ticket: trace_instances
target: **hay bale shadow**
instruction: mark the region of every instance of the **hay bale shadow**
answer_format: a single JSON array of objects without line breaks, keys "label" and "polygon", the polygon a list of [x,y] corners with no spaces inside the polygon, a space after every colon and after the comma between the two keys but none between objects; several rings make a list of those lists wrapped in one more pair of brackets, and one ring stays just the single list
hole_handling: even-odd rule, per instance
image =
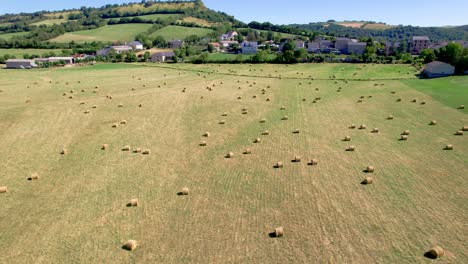
[{"label": "hay bale shadow", "polygon": [[125,245],[120,248],[124,250],[131,252],[129,251],[133,251],[132,250],[126,247],[125,246]]},{"label": "hay bale shadow", "polygon": [[362,170],[362,172],[367,173],[372,173],[372,171],[367,170],[369,169],[366,169]]},{"label": "hay bale shadow", "polygon": [[365,180],[364,180],[359,184],[364,185],[369,185],[369,183]]},{"label": "hay bale shadow", "polygon": [[276,238],[277,237],[275,232],[270,232],[269,235],[270,238]]},{"label": "hay bale shadow", "polygon": [[177,196],[187,196],[189,195],[182,193],[184,192],[179,192],[178,191]]},{"label": "hay bale shadow", "polygon": [[436,256],[435,256],[429,251],[425,253],[424,256],[425,257],[429,259],[435,259],[438,257]]},{"label": "hay bale shadow", "polygon": [[131,203],[127,203],[126,206],[127,207],[133,207]]},{"label": "hay bale shadow", "polygon": [[300,161],[293,159],[292,158],[291,163],[300,163]]},{"label": "hay bale shadow", "polygon": [[26,179],[29,181],[32,181],[32,177],[30,177]]}]

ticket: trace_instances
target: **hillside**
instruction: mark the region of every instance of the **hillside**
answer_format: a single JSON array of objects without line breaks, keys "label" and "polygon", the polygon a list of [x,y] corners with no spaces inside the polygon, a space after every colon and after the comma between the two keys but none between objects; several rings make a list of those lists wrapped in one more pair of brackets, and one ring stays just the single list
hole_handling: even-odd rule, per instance
[{"label": "hillside", "polygon": [[429,36],[432,41],[451,40],[468,40],[468,33],[467,26],[449,28],[443,27],[425,27],[403,26],[391,26],[380,23],[358,22],[318,22],[320,23],[298,24],[293,24],[289,26],[299,29],[315,31],[325,35],[340,36],[349,36],[357,38],[364,37],[371,37],[378,40],[398,41],[403,39],[407,39],[411,36],[420,35]]},{"label": "hillside", "polygon": [[[13,46],[17,48],[41,48],[52,45],[52,48],[61,48],[60,43],[67,43],[72,41],[76,43],[93,42],[101,42],[107,44],[119,40],[132,40],[137,34],[146,34],[155,36],[153,32],[164,29],[162,36],[168,40],[180,38],[181,33],[170,26],[192,27],[182,36],[191,35],[198,35],[202,37],[206,35],[219,27],[229,27],[242,23],[224,13],[214,11],[207,8],[202,1],[195,0],[193,1],[147,1],[143,3],[134,3],[119,5],[108,5],[98,8],[90,8],[84,7],[77,9],[49,12],[43,11],[30,14],[9,14],[0,16],[0,46],[8,47]],[[194,34],[189,33],[194,30]]]}]

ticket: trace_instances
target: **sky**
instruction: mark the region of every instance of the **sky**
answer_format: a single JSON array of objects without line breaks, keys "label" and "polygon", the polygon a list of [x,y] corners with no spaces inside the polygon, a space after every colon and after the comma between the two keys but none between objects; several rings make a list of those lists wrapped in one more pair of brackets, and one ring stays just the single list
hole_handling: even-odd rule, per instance
[{"label": "sky", "polygon": [[[360,20],[382,22],[393,25],[434,26],[463,25],[468,24],[468,0],[391,0],[387,1],[365,0],[335,0],[331,1],[321,0],[204,0],[205,6],[218,11],[222,11],[244,22],[258,21],[263,22],[267,21],[276,24],[290,24],[294,23],[303,24],[311,22],[322,22],[332,19],[337,21],[350,20]],[[0,0],[0,14],[8,13],[31,12],[43,10],[57,10],[87,6],[99,7],[108,4],[130,2],[126,0],[4,0]]]}]

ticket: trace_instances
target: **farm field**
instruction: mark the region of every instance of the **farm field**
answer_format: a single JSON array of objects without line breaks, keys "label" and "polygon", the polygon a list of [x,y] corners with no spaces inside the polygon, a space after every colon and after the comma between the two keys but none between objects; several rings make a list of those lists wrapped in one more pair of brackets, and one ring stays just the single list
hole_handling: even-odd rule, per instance
[{"label": "farm field", "polygon": [[9,40],[13,37],[18,36],[23,36],[29,34],[29,32],[17,32],[15,33],[8,33],[0,34],[0,38],[5,40]]},{"label": "farm field", "polygon": [[164,39],[169,40],[175,40],[179,39],[182,40],[191,35],[205,36],[212,32],[213,32],[213,30],[205,28],[188,27],[171,25],[163,28],[157,31],[150,35],[150,37],[162,36]]},{"label": "farm field", "polygon": [[32,25],[39,26],[43,25],[47,26],[51,26],[55,24],[61,24],[66,22],[69,20],[66,18],[62,18],[64,19],[49,19],[34,23],[30,24]]},{"label": "farm field", "polygon": [[152,26],[149,24],[121,24],[117,25],[108,25],[96,29],[79,31],[66,33],[56,38],[49,40],[52,42],[67,43],[73,41],[80,43],[85,42],[99,41],[103,42],[130,41],[134,40],[135,36],[149,29]]},{"label": "farm field", "polygon": [[23,58],[24,53],[25,54],[34,55],[41,55],[47,53],[53,52],[59,55],[62,53],[62,49],[0,49],[0,56],[3,56],[7,54],[12,55],[13,55],[18,58]]},{"label": "farm field", "polygon": [[[418,80],[414,69],[406,65],[358,65],[336,64],[271,65],[107,64],[93,66],[29,70],[0,70],[0,140],[4,147],[0,149],[0,186],[7,186],[9,191],[0,194],[0,254],[4,263],[433,263],[423,255],[434,245],[444,247],[445,255],[436,263],[468,263],[466,224],[468,190],[468,135],[454,136],[455,131],[468,124],[468,109],[457,109],[460,104],[468,105],[468,77],[454,77],[432,80]],[[128,239],[138,240],[138,247],[132,252],[121,248]],[[271,237],[271,232],[281,225],[284,229],[284,237]],[[398,140],[403,130],[410,130],[407,141]],[[150,155],[133,152],[136,148],[151,149]],[[132,198],[138,198],[138,207],[126,207]],[[351,124],[366,125],[367,129],[348,129]],[[369,164],[376,168],[372,174],[363,171]],[[30,181],[26,179],[36,172],[41,179]],[[367,177],[373,177],[373,184],[360,184]],[[189,188],[189,195],[176,195],[185,187]],[[350,144],[356,147],[355,151],[344,151]],[[443,150],[447,144],[453,144],[454,150]],[[296,156],[302,156],[301,162],[290,162]],[[284,168],[272,167],[279,161],[283,162]],[[307,165],[312,158],[318,160],[316,165]],[[352,137],[350,142],[342,141],[346,135]],[[127,144],[132,151],[121,151]],[[429,125],[430,120],[437,120],[437,125]],[[379,128],[379,133],[371,133],[372,128]],[[248,147],[252,154],[242,154]],[[64,147],[68,154],[59,154]]]}]

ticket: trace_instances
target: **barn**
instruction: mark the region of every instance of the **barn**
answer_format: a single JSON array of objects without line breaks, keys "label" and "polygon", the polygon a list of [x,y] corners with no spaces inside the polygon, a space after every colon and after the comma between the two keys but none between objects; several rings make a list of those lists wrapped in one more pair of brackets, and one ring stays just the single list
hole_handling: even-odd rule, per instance
[{"label": "barn", "polygon": [[431,78],[443,77],[453,75],[455,71],[455,67],[449,64],[442,62],[438,61],[434,61],[425,65],[424,69],[423,74],[428,77]]}]

